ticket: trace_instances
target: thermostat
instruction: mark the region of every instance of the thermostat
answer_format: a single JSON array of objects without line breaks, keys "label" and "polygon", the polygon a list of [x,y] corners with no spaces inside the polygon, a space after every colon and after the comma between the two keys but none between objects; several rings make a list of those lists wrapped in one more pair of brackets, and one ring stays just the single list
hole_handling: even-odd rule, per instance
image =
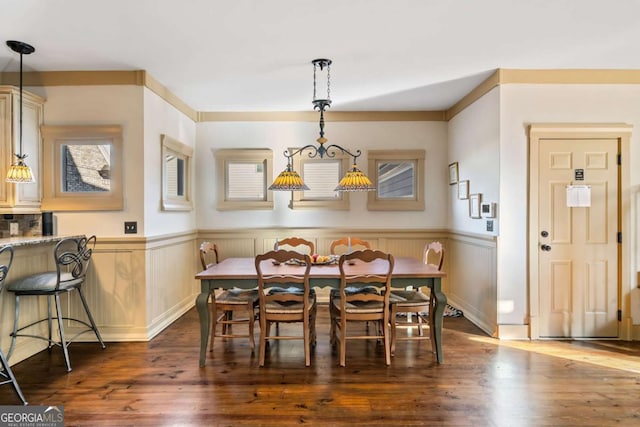
[{"label": "thermostat", "polygon": [[495,215],[496,203],[492,202],[484,202],[482,203],[481,204],[481,213],[482,217],[489,218],[495,218]]}]

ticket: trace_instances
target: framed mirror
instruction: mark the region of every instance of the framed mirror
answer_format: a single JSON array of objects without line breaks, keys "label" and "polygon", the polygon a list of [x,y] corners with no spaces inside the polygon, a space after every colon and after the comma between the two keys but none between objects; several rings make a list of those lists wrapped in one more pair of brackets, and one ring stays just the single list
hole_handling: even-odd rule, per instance
[{"label": "framed mirror", "polygon": [[169,211],[187,211],[192,209],[191,190],[191,161],[193,150],[192,148],[166,135],[161,135],[162,153],[161,165],[162,195],[161,202],[162,210]]},{"label": "framed mirror", "polygon": [[121,210],[123,205],[122,184],[122,130],[120,126],[42,126],[43,146],[43,191],[42,210],[66,211],[85,210],[89,211],[102,210]]}]

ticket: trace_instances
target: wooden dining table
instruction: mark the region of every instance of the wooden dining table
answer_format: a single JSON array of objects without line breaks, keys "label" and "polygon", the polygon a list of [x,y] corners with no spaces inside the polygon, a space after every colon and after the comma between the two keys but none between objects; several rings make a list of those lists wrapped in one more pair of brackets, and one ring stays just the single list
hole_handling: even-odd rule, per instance
[{"label": "wooden dining table", "polygon": [[[201,335],[199,367],[205,367],[206,349],[209,337],[210,313],[208,306],[209,298],[215,299],[215,289],[229,289],[234,288],[249,289],[257,287],[257,275],[254,258],[227,258],[197,274],[195,278],[201,281],[201,292],[196,298],[196,307],[199,314]],[[441,279],[447,275],[432,265],[425,264],[418,259],[407,257],[395,257],[395,262],[392,274],[392,288],[403,288],[408,286],[419,287],[429,287],[435,298],[435,310],[429,314],[432,326],[430,332],[438,363],[443,363],[442,340],[443,313],[447,302],[447,298],[442,291]],[[313,265],[310,271],[310,287],[322,287],[340,288],[340,272],[337,264]],[[345,265],[345,273],[349,275],[365,274],[384,274],[385,265],[374,262],[365,265],[357,263],[353,265]],[[279,264],[281,265],[263,265],[264,275],[300,275],[301,267],[297,265]]]}]

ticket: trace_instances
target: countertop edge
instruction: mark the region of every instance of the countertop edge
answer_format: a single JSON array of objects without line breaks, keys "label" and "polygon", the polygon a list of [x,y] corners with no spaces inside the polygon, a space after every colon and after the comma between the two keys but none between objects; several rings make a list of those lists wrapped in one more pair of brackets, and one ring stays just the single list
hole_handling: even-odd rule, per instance
[{"label": "countertop edge", "polygon": [[11,246],[15,248],[20,247],[37,245],[51,243],[55,243],[65,238],[72,237],[84,237],[84,235],[56,235],[52,236],[25,236],[4,238],[0,238],[0,247],[7,246]]}]

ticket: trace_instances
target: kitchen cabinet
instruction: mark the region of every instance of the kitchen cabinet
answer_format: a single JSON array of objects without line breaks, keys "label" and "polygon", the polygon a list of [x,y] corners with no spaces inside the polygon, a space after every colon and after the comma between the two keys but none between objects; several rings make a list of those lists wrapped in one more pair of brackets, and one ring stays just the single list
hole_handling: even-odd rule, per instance
[{"label": "kitchen cabinet", "polygon": [[23,91],[22,120],[22,152],[28,154],[25,163],[31,167],[35,179],[34,183],[17,184],[4,182],[7,172],[10,165],[16,161],[15,154],[20,152],[20,94],[19,89],[13,86],[0,86],[0,210],[1,214],[22,213],[39,213],[42,196],[42,161],[41,154],[42,142],[40,130],[43,120],[43,113],[44,99],[29,92]]}]

